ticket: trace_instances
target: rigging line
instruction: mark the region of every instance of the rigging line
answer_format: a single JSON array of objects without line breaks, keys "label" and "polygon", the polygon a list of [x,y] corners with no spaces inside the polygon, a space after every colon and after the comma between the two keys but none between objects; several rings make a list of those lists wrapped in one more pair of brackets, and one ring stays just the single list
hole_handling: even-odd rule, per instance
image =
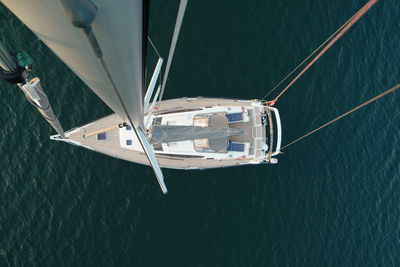
[{"label": "rigging line", "polygon": [[155,46],[153,42],[150,37],[149,35],[148,37],[147,37],[152,47],[155,51],[159,58],[161,57],[160,53],[159,52]]},{"label": "rigging line", "polygon": [[[151,39],[150,36],[147,36],[147,38],[151,45],[153,49],[159,58],[161,58],[161,56],[159,52]],[[147,68],[146,66],[145,80],[147,80]]]},{"label": "rigging line", "polygon": [[371,103],[388,94],[400,88],[400,84],[397,85],[378,95],[374,97],[360,105],[352,109],[332,120],[304,135],[299,138],[298,138],[281,148],[281,150],[282,150],[290,146],[308,136],[326,127],[344,117]]},{"label": "rigging line", "polygon": [[360,10],[356,13],[341,26],[320,45],[307,57],[285,77],[273,88],[261,99],[263,100],[267,97],[274,91],[285,81],[307,61],[318,51],[329,41],[335,36],[336,36],[338,32],[344,28],[360,11]]},{"label": "rigging line", "polygon": [[361,8],[359,12],[357,12],[353,19],[342,29],[340,31],[318,54],[307,64],[304,68],[282,91],[274,100],[268,102],[269,106],[273,106],[277,101],[294,83],[312,66],[330,47],[339,39],[358,21],[372,6],[378,2],[378,0],[371,0]]}]

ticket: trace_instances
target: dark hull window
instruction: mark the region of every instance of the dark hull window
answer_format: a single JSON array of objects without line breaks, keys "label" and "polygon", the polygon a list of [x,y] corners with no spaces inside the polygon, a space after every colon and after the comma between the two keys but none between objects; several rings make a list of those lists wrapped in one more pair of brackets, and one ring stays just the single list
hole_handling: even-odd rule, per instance
[{"label": "dark hull window", "polygon": [[97,139],[100,140],[106,140],[106,135],[107,137],[106,132],[102,132],[104,133],[100,133],[97,135]]}]

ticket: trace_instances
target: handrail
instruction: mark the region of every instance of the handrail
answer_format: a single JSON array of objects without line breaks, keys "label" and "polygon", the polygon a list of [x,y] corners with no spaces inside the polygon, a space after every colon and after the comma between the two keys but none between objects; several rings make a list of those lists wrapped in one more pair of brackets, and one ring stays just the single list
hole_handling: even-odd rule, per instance
[{"label": "handrail", "polygon": [[280,115],[278,109],[272,107],[268,107],[274,112],[276,118],[277,130],[277,141],[276,148],[275,152],[272,153],[272,156],[274,156],[280,153],[282,138],[282,131]]}]

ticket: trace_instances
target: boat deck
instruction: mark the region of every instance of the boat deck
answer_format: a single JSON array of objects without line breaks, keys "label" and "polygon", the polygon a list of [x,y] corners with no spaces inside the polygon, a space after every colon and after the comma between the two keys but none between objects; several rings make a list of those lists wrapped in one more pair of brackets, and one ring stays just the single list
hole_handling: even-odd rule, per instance
[{"label": "boat deck", "polygon": [[[118,124],[124,123],[117,114],[112,114],[96,121],[75,129],[68,132],[69,138],[68,142],[83,146],[101,153],[125,160],[142,164],[149,165],[148,159],[143,152],[122,148],[120,144],[120,136]],[[204,158],[200,158],[195,156],[156,154],[161,167],[165,168],[184,169],[203,169],[224,167],[248,164],[256,164],[261,163],[264,152],[260,148],[262,145],[257,146],[253,141],[250,149],[256,156],[252,158],[228,159],[219,160]],[[157,113],[161,113],[176,112],[182,110],[187,110],[204,107],[220,106],[241,107],[253,107],[255,102],[249,101],[208,98],[181,98],[177,99],[167,100],[160,103]],[[250,115],[250,122],[236,122],[230,123],[230,128],[238,128],[244,130],[244,134],[240,136],[233,136],[231,142],[242,142],[252,140],[265,143],[265,130],[262,124],[261,119],[262,107],[255,107],[251,110],[255,113]],[[106,138],[103,140],[98,140],[97,133],[106,132]]]}]

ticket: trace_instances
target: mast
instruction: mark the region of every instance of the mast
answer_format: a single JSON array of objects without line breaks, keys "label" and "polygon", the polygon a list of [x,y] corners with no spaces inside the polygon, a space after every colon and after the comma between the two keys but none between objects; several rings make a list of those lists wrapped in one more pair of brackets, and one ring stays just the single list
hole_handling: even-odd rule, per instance
[{"label": "mast", "polygon": [[148,1],[136,0],[100,0],[96,1],[84,0],[63,0],[59,1],[49,0],[6,0],[2,2],[23,22],[58,56],[115,112],[125,121],[132,125],[155,173],[163,193],[167,193],[161,170],[152,147],[147,139],[144,128],[143,94],[144,88],[145,55],[147,35]]},{"label": "mast", "polygon": [[166,84],[169,73],[170,68],[175,50],[180,31],[188,0],[181,0],[180,3],[179,7],[173,35],[171,42],[171,44],[167,61],[166,69],[164,75],[164,79],[162,83],[161,89],[161,93],[159,99],[160,102],[162,100]]}]

